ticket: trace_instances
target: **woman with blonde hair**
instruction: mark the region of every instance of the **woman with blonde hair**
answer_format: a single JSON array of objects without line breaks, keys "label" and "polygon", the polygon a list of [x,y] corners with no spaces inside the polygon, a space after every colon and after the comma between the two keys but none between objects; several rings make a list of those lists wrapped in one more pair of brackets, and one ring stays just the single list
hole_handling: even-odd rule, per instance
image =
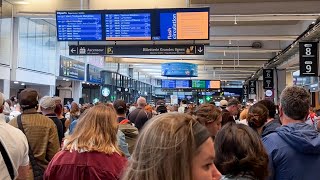
[{"label": "woman with blonde hair", "polygon": [[143,129],[139,137],[128,167],[121,180],[207,180],[220,179],[221,175],[217,170],[213,163],[214,157],[214,149],[211,135],[206,128],[189,115],[181,113],[166,113],[155,117],[149,121]]},{"label": "woman with blonde hair", "polygon": [[63,150],[56,154],[50,163],[45,173],[45,179],[55,180],[60,179],[76,180],[77,179],[104,179],[115,180],[119,179],[121,173],[126,164],[126,159],[118,147],[117,136],[118,127],[117,116],[113,108],[102,105],[97,105],[85,112],[75,128],[74,133],[65,139]]}]

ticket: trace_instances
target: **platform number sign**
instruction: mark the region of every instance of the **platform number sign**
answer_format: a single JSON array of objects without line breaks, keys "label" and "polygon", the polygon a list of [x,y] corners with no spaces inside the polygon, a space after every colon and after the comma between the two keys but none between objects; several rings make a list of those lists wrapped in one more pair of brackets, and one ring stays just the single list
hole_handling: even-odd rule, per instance
[{"label": "platform number sign", "polygon": [[249,89],[248,85],[243,85],[243,99],[247,100],[248,98],[249,92],[248,94],[248,89]]},{"label": "platform number sign", "polygon": [[249,81],[249,94],[256,94],[256,81]]},{"label": "platform number sign", "polygon": [[300,76],[317,76],[319,75],[318,58],[318,43],[316,42],[300,42],[299,45],[300,63]]},{"label": "platform number sign", "polygon": [[263,72],[263,88],[266,89],[273,89],[274,87],[273,69],[264,69]]}]

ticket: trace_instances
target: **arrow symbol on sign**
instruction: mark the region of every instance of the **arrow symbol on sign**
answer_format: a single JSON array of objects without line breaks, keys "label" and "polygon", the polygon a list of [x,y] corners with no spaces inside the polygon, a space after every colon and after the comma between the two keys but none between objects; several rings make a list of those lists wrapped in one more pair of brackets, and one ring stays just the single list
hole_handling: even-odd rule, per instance
[{"label": "arrow symbol on sign", "polygon": [[198,50],[199,53],[202,53],[203,51],[202,47],[201,46]]},{"label": "arrow symbol on sign", "polygon": [[71,53],[74,53],[76,51],[73,47],[71,50]]}]

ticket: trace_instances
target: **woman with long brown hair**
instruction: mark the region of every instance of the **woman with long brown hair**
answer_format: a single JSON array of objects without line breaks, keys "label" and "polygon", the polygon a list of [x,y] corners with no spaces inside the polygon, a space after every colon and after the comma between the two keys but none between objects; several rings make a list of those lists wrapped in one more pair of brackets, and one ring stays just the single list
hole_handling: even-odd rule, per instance
[{"label": "woman with long brown hair", "polygon": [[267,153],[262,143],[260,138],[256,132],[249,127],[243,124],[238,124],[230,122],[223,126],[223,127],[218,133],[215,139],[215,145],[214,143],[216,157],[214,162],[219,171],[225,176],[222,180],[265,180],[268,176],[268,163],[269,161]]},{"label": "woman with long brown hair", "polygon": [[138,139],[135,149],[129,162],[130,162],[124,175],[122,180],[207,180],[220,179],[221,175],[217,170],[213,164],[214,156],[214,149],[211,135],[206,128],[189,115],[181,113],[166,113],[157,116],[150,120],[143,129]]},{"label": "woman with long brown hair", "polygon": [[81,179],[107,179],[114,180],[119,179],[121,173],[127,161],[118,147],[117,136],[118,127],[117,116],[113,108],[102,105],[97,105],[85,112],[79,121],[72,135],[66,138],[62,152],[57,153],[49,165],[45,173],[45,179],[55,180],[56,179],[68,179],[72,180]]}]

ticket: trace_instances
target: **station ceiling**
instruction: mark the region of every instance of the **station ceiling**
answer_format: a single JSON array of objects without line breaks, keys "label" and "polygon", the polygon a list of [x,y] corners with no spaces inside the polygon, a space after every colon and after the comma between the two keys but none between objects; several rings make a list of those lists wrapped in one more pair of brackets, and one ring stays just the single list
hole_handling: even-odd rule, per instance
[{"label": "station ceiling", "polygon": [[[210,45],[206,47],[204,56],[142,56],[127,56],[112,58],[105,58],[107,62],[115,62],[128,64],[136,70],[146,75],[159,79],[166,79],[161,74],[161,63],[181,61],[199,64],[199,79],[244,80],[251,76],[269,60],[275,56],[289,45],[315,21],[320,15],[320,0],[189,0],[189,7],[210,7]],[[31,16],[54,17],[54,11],[34,13],[27,12],[22,8],[16,10],[16,16]],[[66,3],[66,9],[80,9],[79,0],[68,0]],[[281,68],[293,71],[299,69],[296,63],[287,63],[286,65],[282,65]],[[260,43],[262,48],[252,48],[252,43]],[[55,20],[46,19],[46,22],[55,23]],[[13,3],[22,0],[8,0]],[[90,2],[90,0],[85,0],[85,2]]]}]

